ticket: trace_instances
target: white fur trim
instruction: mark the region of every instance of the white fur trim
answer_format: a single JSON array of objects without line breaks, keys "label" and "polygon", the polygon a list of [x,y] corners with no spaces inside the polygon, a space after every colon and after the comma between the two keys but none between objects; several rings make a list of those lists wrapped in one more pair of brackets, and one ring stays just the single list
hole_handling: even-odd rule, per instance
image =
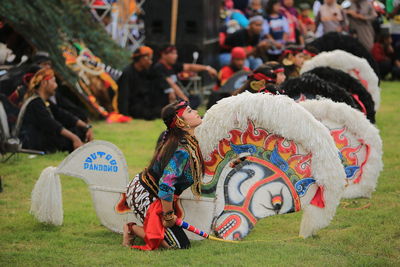
[{"label": "white fur trim", "polygon": [[31,208],[30,213],[36,217],[38,221],[55,225],[61,225],[63,221],[63,216],[62,199],[60,177],[56,173],[57,167],[46,167],[42,172],[40,176],[33,189],[31,199]]},{"label": "white fur trim", "polygon": [[286,96],[275,96],[268,94],[252,94],[247,91],[239,95],[223,99],[205,113],[203,124],[195,129],[204,158],[208,159],[210,154],[217,146],[220,140],[228,137],[228,133],[231,129],[238,128],[244,129],[247,125],[248,118],[267,130],[303,145],[304,148],[312,152],[312,175],[319,185],[324,186],[324,194],[326,205],[323,209],[310,205],[303,206],[304,211],[300,229],[300,236],[307,237],[314,234],[317,230],[328,226],[335,213],[344,189],[345,180],[345,173],[339,158],[337,149],[326,127],[315,119],[311,114],[293,100]]},{"label": "white fur trim", "polygon": [[378,110],[380,105],[380,92],[381,90],[378,85],[379,80],[373,69],[370,66],[367,60],[363,58],[358,57],[351,54],[342,50],[336,50],[328,52],[323,52],[319,54],[311,59],[305,62],[300,72],[301,74],[305,72],[309,71],[317,67],[325,66],[341,70],[349,74],[354,78],[358,79],[352,70],[356,69],[360,72],[360,76],[367,81],[368,85],[367,91],[370,93],[375,104],[375,110]]},{"label": "white fur trim", "polygon": [[346,187],[343,198],[371,197],[371,193],[375,190],[378,178],[383,168],[382,155],[382,141],[379,134],[379,130],[372,124],[366,118],[363,113],[343,103],[336,103],[328,99],[323,99],[321,100],[308,100],[298,103],[301,105],[311,113],[317,120],[321,121],[328,120],[333,121],[346,127],[348,131],[349,131],[357,137],[363,139],[370,147],[370,156],[363,169],[363,175],[359,184],[352,184]]}]

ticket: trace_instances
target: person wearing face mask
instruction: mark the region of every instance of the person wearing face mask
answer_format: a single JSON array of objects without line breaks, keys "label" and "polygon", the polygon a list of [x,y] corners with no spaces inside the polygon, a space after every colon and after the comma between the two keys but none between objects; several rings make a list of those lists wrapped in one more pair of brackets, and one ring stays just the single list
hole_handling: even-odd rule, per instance
[{"label": "person wearing face mask", "polygon": [[[123,245],[142,250],[154,250],[160,247],[167,248],[190,248],[190,243],[182,228],[175,225],[177,218],[182,216],[181,211],[176,205],[178,197],[185,189],[192,187],[192,191],[196,196],[200,196],[201,182],[204,170],[203,158],[196,138],[194,134],[194,129],[203,122],[196,110],[190,108],[187,102],[182,101],[169,104],[162,109],[162,118],[167,128],[158,144],[152,160],[146,169],[134,177],[127,187],[125,205],[133,210],[139,220],[143,222],[143,227],[139,226],[134,223],[129,223],[124,226]],[[142,246],[133,245],[134,237],[139,237],[145,241],[146,245]]]},{"label": "person wearing face mask", "polygon": [[93,140],[93,134],[90,125],[77,118],[67,111],[54,104],[50,99],[56,93],[57,85],[53,70],[49,68],[44,68],[37,71],[29,81],[29,87],[25,96],[25,100],[19,115],[16,126],[16,132],[21,134],[19,137],[22,142],[22,147],[28,149],[32,149],[50,153],[57,151],[67,151],[71,152],[75,149],[83,145],[84,142]]}]

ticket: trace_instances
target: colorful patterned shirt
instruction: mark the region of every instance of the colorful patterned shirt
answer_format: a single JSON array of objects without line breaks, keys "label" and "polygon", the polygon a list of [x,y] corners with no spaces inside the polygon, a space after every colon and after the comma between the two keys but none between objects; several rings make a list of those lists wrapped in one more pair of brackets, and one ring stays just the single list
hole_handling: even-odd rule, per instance
[{"label": "colorful patterned shirt", "polygon": [[[179,195],[186,189],[194,183],[190,167],[189,158],[189,153],[183,147],[179,146],[175,152],[169,162],[165,168],[159,181],[159,188],[158,197],[163,200],[169,201],[173,202],[173,194]],[[160,167],[158,166],[154,166],[155,169]]]}]

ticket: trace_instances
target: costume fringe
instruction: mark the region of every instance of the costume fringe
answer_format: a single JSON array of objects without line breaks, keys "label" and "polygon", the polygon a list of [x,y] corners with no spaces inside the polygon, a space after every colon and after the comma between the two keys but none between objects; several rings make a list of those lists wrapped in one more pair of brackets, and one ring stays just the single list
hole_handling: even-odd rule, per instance
[{"label": "costume fringe", "polygon": [[63,214],[62,199],[60,178],[58,174],[56,174],[57,168],[55,167],[48,167],[43,170],[40,176],[33,189],[31,199],[31,206],[30,213],[33,214],[38,221],[59,226],[63,224]]}]

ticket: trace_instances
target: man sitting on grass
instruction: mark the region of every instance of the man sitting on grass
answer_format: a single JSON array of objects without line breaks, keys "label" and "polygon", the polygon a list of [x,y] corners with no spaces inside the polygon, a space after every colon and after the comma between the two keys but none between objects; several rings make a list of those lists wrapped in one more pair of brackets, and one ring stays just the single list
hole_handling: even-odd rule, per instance
[{"label": "man sitting on grass", "polygon": [[80,120],[65,110],[59,107],[48,99],[55,95],[57,84],[55,79],[53,70],[49,68],[44,68],[36,72],[30,81],[28,90],[25,99],[26,99],[21,109],[17,123],[17,132],[21,127],[20,138],[22,140],[23,148],[43,151],[48,152],[63,151],[67,151],[71,152],[75,149],[83,145],[83,142],[92,140],[93,136],[91,126]]}]

